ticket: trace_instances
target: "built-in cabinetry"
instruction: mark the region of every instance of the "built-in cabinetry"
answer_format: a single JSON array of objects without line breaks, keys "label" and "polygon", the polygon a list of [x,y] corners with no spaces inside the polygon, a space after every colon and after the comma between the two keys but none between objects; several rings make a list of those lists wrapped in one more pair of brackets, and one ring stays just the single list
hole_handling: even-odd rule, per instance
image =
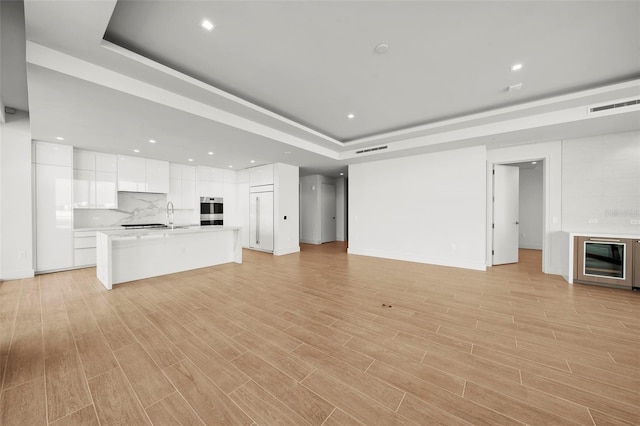
[{"label": "built-in cabinetry", "polygon": [[227,184],[235,184],[236,180],[235,175],[236,171],[213,168],[209,167],[201,166],[197,168],[198,181],[199,185],[198,190],[198,196],[203,197],[212,197],[216,198],[221,197],[227,197],[232,189],[235,191],[233,185],[224,185]]},{"label": "built-in cabinetry", "polygon": [[73,251],[73,147],[43,142],[34,142],[34,155],[36,230],[36,271],[40,272],[67,269],[74,266]]},{"label": "built-in cabinetry", "polygon": [[194,209],[196,206],[196,179],[195,181],[196,173],[195,167],[171,163],[170,166],[170,184],[168,197],[168,201],[173,202],[175,209]]},{"label": "built-in cabinetry", "polygon": [[169,163],[165,161],[155,160],[136,157],[123,156],[118,155],[118,191],[161,193],[169,193]]},{"label": "built-in cabinetry", "polygon": [[252,187],[264,185],[270,185],[274,184],[274,165],[272,164],[265,165],[256,167],[249,169],[249,176],[250,186]]},{"label": "built-in cabinetry", "polygon": [[82,231],[74,231],[73,235],[74,247],[74,267],[85,267],[94,266],[96,263],[96,230],[84,230]]},{"label": "built-in cabinetry", "polygon": [[[244,171],[238,178],[238,194],[240,198],[238,205],[248,207],[248,211],[244,212],[242,221],[244,229],[248,229],[248,239],[243,239],[243,244],[250,248],[272,252],[277,255],[281,255],[299,251],[299,172],[298,167],[277,163],[251,168],[248,172]],[[248,202],[243,201],[244,197],[248,197]]]},{"label": "built-in cabinetry", "polygon": [[115,155],[79,150],[74,150],[73,155],[74,177],[73,194],[74,208],[117,208],[117,156]]}]

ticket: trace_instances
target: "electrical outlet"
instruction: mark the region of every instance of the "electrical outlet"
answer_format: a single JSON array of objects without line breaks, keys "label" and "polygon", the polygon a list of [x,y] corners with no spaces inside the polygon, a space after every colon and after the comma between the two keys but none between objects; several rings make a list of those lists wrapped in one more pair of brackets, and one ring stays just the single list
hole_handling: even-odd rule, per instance
[{"label": "electrical outlet", "polygon": [[598,219],[589,219],[588,222],[590,224],[596,224],[598,223]]},{"label": "electrical outlet", "polygon": [[640,225],[640,220],[636,219],[631,219],[630,222],[631,224]]}]

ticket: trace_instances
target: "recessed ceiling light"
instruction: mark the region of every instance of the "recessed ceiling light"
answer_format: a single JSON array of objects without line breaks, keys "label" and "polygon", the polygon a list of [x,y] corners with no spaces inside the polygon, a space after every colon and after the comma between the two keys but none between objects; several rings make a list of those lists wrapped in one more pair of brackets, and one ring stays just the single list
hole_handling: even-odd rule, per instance
[{"label": "recessed ceiling light", "polygon": [[356,116],[352,113],[351,113],[346,116],[350,119],[354,119],[355,117]]},{"label": "recessed ceiling light", "polygon": [[214,155],[214,152],[210,152],[212,151],[208,152],[208,155]]},{"label": "recessed ceiling light", "polygon": [[134,149],[133,152],[138,153],[141,151],[138,149]]},{"label": "recessed ceiling light", "polygon": [[340,173],[340,176],[343,176],[344,174],[345,173]]},{"label": "recessed ceiling light", "polygon": [[231,165],[229,165],[229,168],[233,168],[233,166]]},{"label": "recessed ceiling light", "polygon": [[383,54],[388,52],[390,48],[388,44],[384,43],[381,43],[374,48],[375,53],[379,54]]},{"label": "recessed ceiling light", "polygon": [[518,63],[513,65],[512,64],[511,70],[513,71],[517,71],[522,69],[523,65],[524,64]]},{"label": "recessed ceiling light", "polygon": [[194,160],[191,158],[188,159],[189,162],[193,162]]},{"label": "recessed ceiling light", "polygon": [[64,137],[59,136],[55,138],[58,140],[61,141],[65,140],[64,139]]},{"label": "recessed ceiling light", "polygon": [[149,143],[155,144],[156,142],[157,141],[153,139],[149,139]]},{"label": "recessed ceiling light", "polygon": [[531,164],[535,164],[534,165],[538,163],[536,161],[532,161],[534,162],[531,162]]},{"label": "recessed ceiling light", "polygon": [[214,29],[214,25],[212,22],[207,19],[203,19],[201,26],[208,31],[212,31]]},{"label": "recessed ceiling light", "polygon": [[250,160],[251,163],[255,163],[255,160]]}]

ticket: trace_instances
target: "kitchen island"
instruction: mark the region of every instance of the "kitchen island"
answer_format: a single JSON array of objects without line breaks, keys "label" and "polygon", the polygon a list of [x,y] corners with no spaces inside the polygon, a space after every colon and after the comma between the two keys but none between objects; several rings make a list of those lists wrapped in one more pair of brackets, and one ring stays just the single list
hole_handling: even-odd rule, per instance
[{"label": "kitchen island", "polygon": [[229,226],[193,226],[172,228],[96,231],[96,262],[98,279],[110,290],[114,284],[233,262],[242,263],[241,227]]}]

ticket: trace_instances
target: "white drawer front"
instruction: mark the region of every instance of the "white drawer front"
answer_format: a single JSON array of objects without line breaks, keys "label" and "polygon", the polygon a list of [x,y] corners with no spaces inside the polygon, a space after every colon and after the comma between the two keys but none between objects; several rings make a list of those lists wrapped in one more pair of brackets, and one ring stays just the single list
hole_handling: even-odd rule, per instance
[{"label": "white drawer front", "polygon": [[75,230],[74,233],[74,237],[95,237],[96,235],[96,230],[92,230],[80,231]]},{"label": "white drawer front", "polygon": [[74,240],[74,249],[87,248],[95,248],[96,246],[96,238],[97,237],[94,236],[90,237],[75,237]]},{"label": "white drawer front", "polygon": [[83,248],[81,249],[74,249],[74,266],[92,266],[96,264],[96,248]]}]

